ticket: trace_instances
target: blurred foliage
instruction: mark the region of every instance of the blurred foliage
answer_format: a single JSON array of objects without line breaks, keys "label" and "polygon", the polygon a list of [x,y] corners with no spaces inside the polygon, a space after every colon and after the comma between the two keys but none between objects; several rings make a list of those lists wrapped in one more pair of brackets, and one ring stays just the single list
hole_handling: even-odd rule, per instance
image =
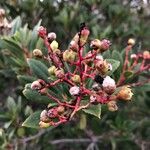
[{"label": "blurred foliage", "polygon": [[[139,51],[150,47],[150,31],[149,27],[150,23],[149,17],[150,17],[148,9],[150,4],[139,3],[133,7],[132,5],[133,1],[125,0],[86,0],[84,1],[68,0],[6,0],[0,0],[0,6],[6,10],[8,20],[12,21],[13,26],[10,35],[5,35],[0,37],[0,93],[0,143],[1,149],[13,149],[17,150],[34,149],[42,150],[53,149],[67,149],[71,150],[78,149],[86,149],[88,146],[88,150],[101,149],[113,150],[118,149],[127,150],[125,149],[137,150],[142,148],[146,150],[150,149],[150,122],[149,118],[150,98],[150,88],[149,84],[139,88],[135,89],[134,100],[127,105],[120,103],[118,112],[110,113],[106,112],[105,106],[102,107],[102,119],[100,120],[90,115],[86,116],[82,113],[73,121],[64,126],[60,126],[53,130],[54,129],[39,130],[26,128],[21,126],[22,122],[31,114],[33,110],[38,110],[43,108],[44,104],[48,103],[46,97],[38,95],[30,92],[30,86],[26,84],[26,88],[23,92],[29,100],[28,100],[23,96],[22,91],[25,84],[33,81],[38,78],[35,75],[31,76],[29,66],[34,74],[33,66],[30,63],[36,60],[32,59],[32,51],[36,48],[40,48],[44,54],[46,52],[42,42],[38,37],[36,31],[38,26],[41,24],[47,27],[49,31],[53,31],[57,33],[61,49],[66,49],[70,39],[78,30],[79,24],[82,22],[86,22],[92,33],[92,37],[99,38],[109,38],[113,43],[112,51],[104,54],[104,58],[111,58],[117,60],[122,64],[125,44],[129,37],[133,37],[138,41],[133,51]],[[92,145],[85,143],[67,143],[53,144],[52,140],[63,139],[71,139],[90,138],[96,136],[100,136],[99,141]],[[115,72],[114,76],[117,81],[118,75],[121,71],[121,67],[120,66]],[[49,65],[44,62],[39,65],[38,69],[43,69]],[[39,75],[44,77],[47,72],[42,71],[45,74]],[[74,122],[79,122],[77,127]],[[45,65],[44,67],[40,65]]]}]

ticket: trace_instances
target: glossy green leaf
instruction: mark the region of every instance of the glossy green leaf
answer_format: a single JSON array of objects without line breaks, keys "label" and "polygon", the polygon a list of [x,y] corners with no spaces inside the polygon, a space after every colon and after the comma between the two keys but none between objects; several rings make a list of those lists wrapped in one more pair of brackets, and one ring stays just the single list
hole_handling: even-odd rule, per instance
[{"label": "glossy green leaf", "polygon": [[88,108],[87,109],[83,109],[83,110],[85,113],[93,115],[99,118],[100,120],[101,116],[101,105],[99,104],[97,105],[92,105]]},{"label": "glossy green leaf", "polygon": [[31,115],[23,122],[22,126],[26,127],[35,128],[39,128],[40,117],[41,111],[36,111],[38,112],[35,112]]},{"label": "glossy green leaf", "polygon": [[17,77],[19,81],[21,84],[25,84],[30,83],[36,80],[38,78],[32,77],[34,76],[22,75],[18,75]]}]

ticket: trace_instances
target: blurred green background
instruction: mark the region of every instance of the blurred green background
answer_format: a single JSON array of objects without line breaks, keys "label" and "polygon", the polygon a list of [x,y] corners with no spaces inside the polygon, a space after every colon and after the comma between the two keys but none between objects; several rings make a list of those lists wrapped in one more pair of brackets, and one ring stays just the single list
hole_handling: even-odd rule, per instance
[{"label": "blurred green background", "polygon": [[[105,53],[105,57],[108,58],[118,59],[116,52],[122,54],[123,54],[128,38],[135,38],[137,42],[132,52],[138,52],[150,49],[150,4],[149,0],[79,0],[81,1],[73,0],[0,0],[0,8],[5,9],[7,18],[9,22],[12,22],[12,28],[10,32],[6,33],[1,33],[0,42],[0,126],[0,148],[5,150],[25,150],[29,149],[46,150],[132,150],[150,150],[150,95],[150,86],[146,86],[142,88],[133,89],[136,94],[134,96],[132,101],[128,103],[119,103],[119,111],[115,112],[108,112],[104,105],[102,108],[102,115],[100,120],[89,115],[80,114],[73,121],[55,128],[45,129],[36,129],[26,128],[21,126],[22,122],[34,111],[44,109],[47,103],[43,101],[43,99],[38,98],[34,100],[27,100],[22,93],[23,88],[26,83],[34,81],[35,78],[30,76],[29,69],[25,58],[30,57],[33,49],[37,47],[45,50],[42,42],[35,33],[37,26],[42,25],[46,27],[50,33],[52,31],[57,33],[57,39],[60,44],[60,47],[64,50],[66,49],[71,39],[78,30],[81,22],[85,22],[91,31],[90,39],[100,38],[99,39],[105,38],[110,39],[112,43],[111,52]],[[118,57],[122,57],[119,59],[123,59],[122,55]]]}]

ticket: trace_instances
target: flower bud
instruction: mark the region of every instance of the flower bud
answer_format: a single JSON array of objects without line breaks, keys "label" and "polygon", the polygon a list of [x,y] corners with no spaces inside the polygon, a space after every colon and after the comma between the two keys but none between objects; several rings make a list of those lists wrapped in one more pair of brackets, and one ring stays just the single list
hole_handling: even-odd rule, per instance
[{"label": "flower bud", "polygon": [[33,56],[38,57],[42,57],[43,54],[41,50],[37,49],[34,49],[33,52]]},{"label": "flower bud", "polygon": [[135,45],[135,40],[131,38],[129,39],[128,40],[128,45],[132,45],[131,46]]},{"label": "flower bud", "polygon": [[40,128],[47,128],[51,125],[48,123],[46,123],[42,121],[40,121],[39,124]]},{"label": "flower bud", "polygon": [[107,94],[111,94],[115,91],[116,87],[115,81],[109,76],[106,76],[104,79],[103,83],[102,84],[103,89]]},{"label": "flower bud", "polygon": [[75,96],[79,94],[80,90],[78,86],[75,86],[71,87],[69,91],[71,95]]},{"label": "flower bud", "polygon": [[90,31],[86,28],[85,28],[81,31],[80,44],[82,47],[86,42],[90,33]]},{"label": "flower bud", "polygon": [[45,95],[47,94],[48,90],[47,88],[43,88],[40,90],[40,94]]},{"label": "flower bud", "polygon": [[71,80],[76,83],[80,83],[81,81],[81,79],[79,75],[73,75],[73,77],[71,77]]},{"label": "flower bud", "polygon": [[65,74],[63,69],[62,68],[60,69],[55,71],[55,73],[56,77],[60,79],[64,77]]},{"label": "flower bud", "polygon": [[103,60],[103,56],[101,55],[97,55],[96,58],[98,60]]},{"label": "flower bud", "polygon": [[111,71],[113,70],[111,69],[113,69],[111,64],[109,62],[108,66],[108,70]]},{"label": "flower bud", "polygon": [[66,50],[63,54],[63,60],[67,62],[70,62],[71,63],[75,61],[77,54],[77,53],[71,50]]},{"label": "flower bud", "polygon": [[4,9],[0,9],[0,16],[4,17],[5,13],[5,10]]},{"label": "flower bud", "polygon": [[38,81],[34,81],[31,85],[31,89],[33,90],[37,90],[42,88],[42,87],[41,83],[37,80]]},{"label": "flower bud", "polygon": [[77,52],[79,48],[78,43],[73,40],[70,42],[69,49],[70,49],[76,52]]},{"label": "flower bud", "polygon": [[116,101],[111,101],[107,103],[108,109],[108,110],[113,112],[118,110],[118,105],[117,107]]},{"label": "flower bud", "polygon": [[43,110],[40,115],[40,121],[44,122],[48,122],[50,120],[47,115],[47,110]]},{"label": "flower bud", "polygon": [[91,41],[90,46],[92,49],[99,49],[101,46],[101,41],[99,39],[95,39]]},{"label": "flower bud", "polygon": [[131,54],[130,58],[132,59],[136,59],[137,57],[137,55],[135,54]]},{"label": "flower bud", "polygon": [[61,56],[61,52],[60,49],[54,49],[53,51],[54,53],[59,55],[60,56]]},{"label": "flower bud", "polygon": [[105,39],[104,39],[101,41],[100,52],[103,52],[109,49],[111,44],[111,42],[109,40]]},{"label": "flower bud", "polygon": [[131,99],[133,95],[133,94],[130,88],[128,87],[130,86],[123,86],[119,92],[118,91],[117,98],[124,100],[128,100],[126,101],[130,100],[131,100]]},{"label": "flower bud", "polygon": [[55,71],[58,69],[54,66],[50,66],[52,67],[48,68],[48,71],[49,75],[55,75]]},{"label": "flower bud", "polygon": [[56,37],[56,33],[52,32],[48,33],[48,37],[47,35],[49,42],[51,42],[56,39],[57,35]]},{"label": "flower bud", "polygon": [[64,113],[65,109],[65,107],[64,106],[61,106],[57,107],[57,112],[60,114]]},{"label": "flower bud", "polygon": [[90,98],[90,103],[95,103],[97,99],[95,95],[91,95]]},{"label": "flower bud", "polygon": [[150,52],[148,51],[144,51],[143,54],[143,58],[146,59],[150,59]]},{"label": "flower bud", "polygon": [[47,33],[46,28],[45,28],[42,26],[41,25],[38,29],[38,34],[41,38],[45,38],[45,37]]},{"label": "flower bud", "polygon": [[55,49],[58,49],[58,42],[54,40],[50,45],[51,48],[54,53]]},{"label": "flower bud", "polygon": [[58,117],[58,112],[56,108],[51,108],[53,109],[48,110],[47,115],[49,118],[54,118]]},{"label": "flower bud", "polygon": [[95,91],[99,91],[101,88],[99,84],[97,83],[95,83],[92,85],[92,89]]}]

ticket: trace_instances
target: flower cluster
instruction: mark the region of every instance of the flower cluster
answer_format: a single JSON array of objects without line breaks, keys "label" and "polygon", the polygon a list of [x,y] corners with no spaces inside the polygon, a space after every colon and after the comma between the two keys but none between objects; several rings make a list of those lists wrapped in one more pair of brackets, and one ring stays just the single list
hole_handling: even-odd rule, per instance
[{"label": "flower cluster", "polygon": [[[86,25],[82,24],[79,31],[73,38],[69,45],[68,49],[64,51],[60,50],[58,42],[56,41],[57,35],[53,32],[47,33],[47,29],[42,26],[40,26],[38,30],[38,34],[43,40],[48,51],[47,56],[43,56],[42,50],[36,49],[32,52],[35,57],[42,57],[47,60],[51,62],[52,65],[48,68],[49,75],[55,77],[53,81],[47,82],[41,79],[35,81],[31,84],[31,88],[38,91],[39,93],[44,94],[57,104],[54,106],[48,106],[48,108],[42,111],[39,123],[40,127],[44,127],[55,126],[66,122],[72,119],[72,118],[78,111],[82,109],[86,109],[90,107],[90,105],[105,104],[108,106],[108,111],[114,111],[118,110],[117,101],[119,100],[123,100],[127,101],[131,100],[133,94],[129,85],[123,85],[124,77],[123,75],[117,84],[114,79],[108,75],[113,69],[111,62],[110,64],[101,54],[110,49],[111,43],[109,40],[105,39],[99,40],[100,39],[95,39],[90,42],[90,50],[85,54],[85,44],[87,44],[88,38],[90,32]],[[60,83],[64,83],[68,85],[68,91],[71,97],[68,101],[62,100],[48,92],[48,89],[54,87]],[[131,49],[135,42],[132,38],[128,41],[127,52]],[[133,64],[136,65],[135,61],[140,57],[136,55],[131,55],[131,58],[135,60]],[[143,55],[145,61],[149,56],[146,52]],[[126,59],[125,61],[125,69],[127,65]],[[73,69],[68,69],[67,65],[68,66]],[[92,85],[87,83],[90,81]],[[86,102],[82,103],[86,98]]]}]

